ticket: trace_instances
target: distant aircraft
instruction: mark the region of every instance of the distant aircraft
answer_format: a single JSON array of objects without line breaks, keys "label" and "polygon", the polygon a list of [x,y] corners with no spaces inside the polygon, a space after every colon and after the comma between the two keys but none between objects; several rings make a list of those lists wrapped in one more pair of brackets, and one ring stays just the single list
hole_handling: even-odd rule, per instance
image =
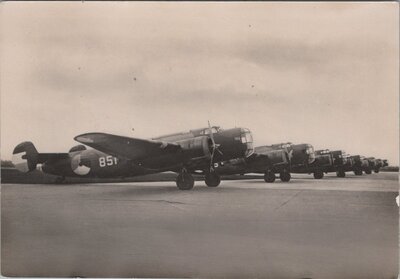
[{"label": "distant aircraft", "polygon": [[363,156],[357,155],[354,155],[350,156],[350,157],[352,161],[352,166],[346,169],[349,171],[353,171],[355,175],[362,175],[363,171],[367,174],[371,174],[371,168],[374,164],[373,159],[369,160]]},{"label": "distant aircraft", "polygon": [[194,179],[192,173],[200,172],[205,175],[205,183],[210,187],[217,187],[220,183],[220,176],[214,169],[214,165],[221,161],[237,158],[249,157],[253,152],[253,142],[250,130],[243,128],[236,128],[224,130],[217,126],[211,127],[172,134],[150,139],[141,139],[102,133],[88,133],[76,136],[75,140],[93,148],[88,150],[84,145],[78,145],[70,149],[68,153],[38,153],[32,142],[24,142],[15,147],[13,154],[13,162],[18,170],[24,172],[34,171],[39,163],[43,172],[59,176],[58,182],[62,181],[67,177],[127,177],[169,171],[173,171],[179,173],[176,180],[177,187],[182,190],[192,189],[194,185]]},{"label": "distant aircraft", "polygon": [[381,167],[388,166],[387,160],[377,159],[376,159],[373,157],[369,157],[364,159],[365,160],[368,162],[368,166],[366,163],[365,166],[363,169],[366,174],[371,174],[373,170],[375,173],[379,173]]},{"label": "distant aircraft", "polygon": [[293,168],[291,169],[292,173],[306,173],[310,174],[313,173],[314,178],[317,179],[322,179],[324,175],[324,171],[326,174],[328,169],[333,169],[334,167],[334,159],[332,155],[329,150],[319,150],[315,151],[315,159],[312,164],[306,165],[300,165]]},{"label": "distant aircraft", "polygon": [[338,177],[345,177],[347,171],[353,171],[357,175],[362,175],[363,170],[368,170],[369,166],[369,162],[363,157],[358,155],[352,156],[346,154],[343,150],[339,150],[331,151],[328,149],[323,150],[316,150],[316,159],[314,163],[308,166],[308,168],[303,168],[301,167],[293,169],[293,173],[313,173],[315,179],[323,179],[324,173],[335,172]]},{"label": "distant aircraft", "polygon": [[251,156],[244,158],[234,159],[227,161],[221,162],[215,170],[220,174],[234,174],[257,173],[264,173],[264,180],[269,183],[274,182],[276,178],[275,174],[278,173],[281,181],[286,182],[290,181],[291,177],[290,173],[292,169],[301,166],[306,167],[314,162],[315,158],[314,150],[311,144],[306,144],[278,143],[280,144],[269,145],[256,147],[253,154]]},{"label": "distant aircraft", "polygon": [[346,154],[343,150],[339,150],[331,151],[327,149],[325,150],[316,150],[316,159],[314,163],[309,165],[308,168],[298,167],[300,168],[292,168],[292,172],[297,173],[314,173],[314,178],[319,179],[323,178],[324,173],[335,172],[338,177],[345,177],[347,171],[353,171],[357,175],[362,175],[363,171],[367,174],[371,174],[372,170],[379,173],[379,168],[384,165],[383,160],[372,158],[374,157],[366,158],[359,155],[355,155],[351,156]]}]

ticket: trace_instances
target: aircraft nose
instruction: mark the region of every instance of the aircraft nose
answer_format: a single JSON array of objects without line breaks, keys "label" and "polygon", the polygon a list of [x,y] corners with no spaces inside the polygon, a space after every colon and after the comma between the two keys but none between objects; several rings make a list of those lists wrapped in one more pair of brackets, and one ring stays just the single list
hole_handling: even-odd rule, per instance
[{"label": "aircraft nose", "polygon": [[308,145],[306,151],[306,152],[308,155],[308,162],[309,164],[313,163],[316,159],[316,157],[314,149],[312,145]]}]

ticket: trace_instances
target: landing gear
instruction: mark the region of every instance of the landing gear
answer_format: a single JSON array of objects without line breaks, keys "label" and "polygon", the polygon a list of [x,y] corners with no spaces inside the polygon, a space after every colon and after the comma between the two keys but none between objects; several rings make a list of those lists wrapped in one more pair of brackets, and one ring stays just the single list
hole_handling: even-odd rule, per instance
[{"label": "landing gear", "polygon": [[322,179],[324,177],[324,173],[320,171],[317,171],[316,173],[315,171],[313,175],[315,179]]},{"label": "landing gear", "polygon": [[367,174],[371,174],[372,172],[372,170],[370,169],[366,169],[365,172]]},{"label": "landing gear", "polygon": [[205,177],[205,184],[209,187],[216,187],[220,184],[221,180],[219,175],[214,171],[210,171],[212,172],[206,172]]},{"label": "landing gear", "polygon": [[336,173],[338,178],[339,177],[344,178],[346,175],[345,171],[341,170],[338,170]]},{"label": "landing gear", "polygon": [[177,177],[176,181],[177,187],[181,190],[189,190],[193,188],[194,184],[194,180],[193,176],[184,169]]},{"label": "landing gear", "polygon": [[376,173],[379,173],[380,171],[380,169],[378,168],[376,169],[374,169],[375,174]]},{"label": "landing gear", "polygon": [[355,171],[354,169],[354,174],[359,176],[362,175],[362,170],[360,169],[356,169]]},{"label": "landing gear", "polygon": [[280,180],[283,182],[289,182],[291,178],[291,174],[289,172],[285,171],[283,172],[281,172],[280,175]]},{"label": "landing gear", "polygon": [[65,182],[65,177],[63,176],[59,177],[58,176],[55,180],[56,185],[57,184],[60,184],[64,182]]},{"label": "landing gear", "polygon": [[265,171],[264,178],[265,182],[269,183],[273,183],[275,180],[275,174],[273,172],[269,171],[267,171],[266,173]]}]

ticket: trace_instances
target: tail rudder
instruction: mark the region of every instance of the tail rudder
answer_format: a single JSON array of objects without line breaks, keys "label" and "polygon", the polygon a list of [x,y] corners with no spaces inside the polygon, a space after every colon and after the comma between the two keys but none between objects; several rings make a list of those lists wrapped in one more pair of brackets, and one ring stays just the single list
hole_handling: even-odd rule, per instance
[{"label": "tail rudder", "polygon": [[36,166],[38,162],[38,154],[39,154],[36,149],[32,142],[26,142],[18,144],[14,149],[13,154],[12,161],[15,166],[20,172],[24,172],[24,173],[32,171],[36,169]]}]

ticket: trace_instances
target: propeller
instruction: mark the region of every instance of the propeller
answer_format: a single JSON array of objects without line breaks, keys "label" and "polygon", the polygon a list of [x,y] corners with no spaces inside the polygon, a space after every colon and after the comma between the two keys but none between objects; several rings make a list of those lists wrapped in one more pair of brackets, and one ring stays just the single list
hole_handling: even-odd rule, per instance
[{"label": "propeller", "polygon": [[215,143],[214,137],[212,131],[211,124],[210,126],[210,121],[208,121],[208,125],[209,133],[212,144],[212,150],[210,162],[210,172],[214,171],[213,170],[213,158],[214,160],[215,151],[216,151],[222,155],[224,154],[217,148],[221,145]]}]

